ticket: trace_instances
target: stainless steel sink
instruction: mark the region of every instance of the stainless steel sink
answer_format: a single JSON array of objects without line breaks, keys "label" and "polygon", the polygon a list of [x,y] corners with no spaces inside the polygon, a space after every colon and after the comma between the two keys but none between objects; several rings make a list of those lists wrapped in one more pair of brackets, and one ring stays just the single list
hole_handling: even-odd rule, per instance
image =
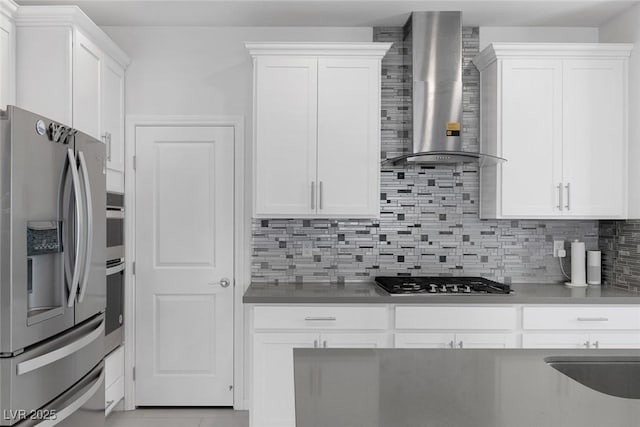
[{"label": "stainless steel sink", "polygon": [[640,399],[640,357],[617,357],[611,356],[605,357],[583,356],[565,357],[561,356],[545,357],[545,362],[558,371],[583,385],[592,389],[612,396],[631,399]]}]

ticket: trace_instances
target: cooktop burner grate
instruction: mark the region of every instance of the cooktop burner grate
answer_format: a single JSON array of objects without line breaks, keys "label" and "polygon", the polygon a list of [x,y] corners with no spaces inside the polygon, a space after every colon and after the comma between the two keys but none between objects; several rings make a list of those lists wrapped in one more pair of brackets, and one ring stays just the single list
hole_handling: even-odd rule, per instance
[{"label": "cooktop burner grate", "polygon": [[401,295],[424,294],[436,295],[440,294],[455,295],[466,295],[511,294],[512,291],[509,285],[504,284],[480,277],[383,277],[375,277],[376,283],[392,295]]}]

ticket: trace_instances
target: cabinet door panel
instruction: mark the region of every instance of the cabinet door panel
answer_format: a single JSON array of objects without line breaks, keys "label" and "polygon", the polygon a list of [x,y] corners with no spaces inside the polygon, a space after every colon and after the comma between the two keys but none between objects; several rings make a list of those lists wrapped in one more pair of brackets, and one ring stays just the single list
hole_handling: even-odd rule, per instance
[{"label": "cabinet door panel", "polygon": [[432,333],[396,333],[394,338],[395,342],[395,348],[453,348],[455,342],[455,338],[454,334]]},{"label": "cabinet door panel", "polygon": [[389,347],[387,334],[374,334],[368,333],[352,334],[349,333],[345,334],[321,334],[321,346],[328,348],[387,348]]},{"label": "cabinet door panel", "polygon": [[73,127],[95,138],[100,139],[101,124],[101,88],[102,54],[95,44],[80,32],[75,31],[75,44],[73,64]]},{"label": "cabinet door panel", "polygon": [[319,192],[318,215],[339,215],[347,217],[375,217],[379,215],[379,163],[380,151],[379,144],[380,122],[379,100],[380,96],[379,73],[379,61],[375,59],[343,58],[324,58],[318,60],[318,170]]},{"label": "cabinet door panel", "polygon": [[254,335],[252,405],[250,413],[252,427],[295,427],[295,409],[293,348],[312,348],[319,343],[319,335],[314,333],[291,333],[273,334],[259,333]]},{"label": "cabinet door panel", "polygon": [[603,349],[640,348],[640,332],[634,332],[630,333],[600,333],[590,334],[590,343],[592,348]]},{"label": "cabinet door panel", "polygon": [[472,333],[468,334],[456,334],[455,348],[474,348],[479,349],[486,348],[496,349],[503,348],[516,348],[516,343],[515,336],[511,334],[481,333]]},{"label": "cabinet door panel", "polygon": [[584,349],[589,347],[589,335],[587,334],[574,333],[552,334],[524,333],[522,339],[522,348],[536,348],[559,349]]},{"label": "cabinet door panel", "polygon": [[625,215],[626,180],[625,143],[626,126],[625,109],[625,91],[623,62],[618,60],[565,60],[563,71],[563,116],[564,124],[563,137],[563,182],[571,187],[565,189],[565,208],[568,215],[603,217],[621,217]]},{"label": "cabinet door panel", "polygon": [[102,137],[106,134],[110,134],[111,142],[107,147],[107,167],[112,170],[123,171],[124,166],[124,71],[121,66],[109,57],[105,57],[102,75]]},{"label": "cabinet door panel", "polygon": [[15,104],[15,37],[14,24],[7,17],[0,15],[0,109],[5,109],[8,104]]},{"label": "cabinet door panel", "polygon": [[315,202],[311,197],[317,195],[317,189],[312,191],[312,186],[316,184],[317,98],[317,60],[312,58],[267,57],[256,60],[255,103],[255,158],[255,216],[309,215],[315,213]]},{"label": "cabinet door panel", "polygon": [[502,178],[502,212],[504,216],[531,218],[560,215],[558,186],[561,181],[562,153],[562,62],[558,60],[504,60],[502,67],[502,105],[500,110],[502,115],[502,155],[508,160],[501,166]]}]

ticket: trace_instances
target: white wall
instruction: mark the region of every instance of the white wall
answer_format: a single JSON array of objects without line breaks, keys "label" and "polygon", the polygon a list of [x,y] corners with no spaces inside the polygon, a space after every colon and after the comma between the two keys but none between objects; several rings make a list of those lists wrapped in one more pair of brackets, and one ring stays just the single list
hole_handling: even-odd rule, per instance
[{"label": "white wall", "polygon": [[640,169],[638,165],[640,161],[640,120],[637,119],[640,115],[640,4],[630,9],[613,18],[599,28],[600,42],[606,43],[621,42],[630,42],[635,44],[629,63],[629,158],[629,218],[640,219]]},{"label": "white wall", "polygon": [[251,110],[251,94],[252,68],[250,58],[244,47],[244,41],[372,41],[371,28],[219,27],[105,27],[104,29],[122,49],[130,55],[132,62],[127,74],[126,114],[244,114],[249,121]]},{"label": "white wall", "polygon": [[[372,41],[373,33],[372,28],[361,28],[230,27],[103,27],[113,40],[131,57],[131,64],[126,73],[126,97],[125,106],[127,115],[242,115],[245,119],[245,168],[247,177],[245,202],[247,207],[251,206],[251,182],[250,178],[252,121],[252,61],[244,46],[245,41]],[[236,345],[235,363],[244,367],[244,372],[250,373],[247,356],[241,363],[243,348],[249,348],[247,329],[240,326],[245,332],[242,346]],[[235,403],[237,409],[246,408],[248,396],[249,376],[237,372],[243,379],[236,378],[242,386],[243,400]],[[249,261],[251,247],[246,244],[245,262]],[[248,314],[243,313],[244,324],[248,325]],[[245,225],[251,224],[247,217]]]},{"label": "white wall", "polygon": [[594,27],[487,27],[479,27],[480,50],[482,50],[489,44],[493,42],[594,42],[598,42],[598,28]]}]

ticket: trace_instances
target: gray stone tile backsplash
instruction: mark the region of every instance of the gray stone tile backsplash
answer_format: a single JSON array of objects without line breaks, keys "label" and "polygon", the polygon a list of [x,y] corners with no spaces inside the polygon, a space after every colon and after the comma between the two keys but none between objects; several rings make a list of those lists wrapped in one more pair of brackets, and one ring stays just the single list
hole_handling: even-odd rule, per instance
[{"label": "gray stone tile backsplash", "polygon": [[602,254],[602,278],[604,284],[633,291],[640,292],[640,220],[630,220],[626,221],[600,221],[599,234],[599,243]]},{"label": "gray stone tile backsplash", "polygon": [[[563,280],[557,259],[552,258],[553,239],[584,240],[588,249],[597,249],[599,233],[597,221],[482,220],[478,218],[479,180],[477,164],[428,166],[410,165],[391,167],[383,166],[381,174],[380,220],[321,220],[283,219],[254,220],[252,226],[252,282],[307,282],[311,281],[342,282],[369,280],[376,275],[479,275],[510,283],[538,282],[543,283],[559,282]],[[409,150],[411,140],[410,87],[403,79],[403,71],[407,58],[400,27],[374,28],[374,40],[395,42],[393,47],[382,62],[382,159],[405,153]],[[479,150],[479,73],[470,61],[478,52],[478,28],[465,27],[463,31],[463,150],[474,151]],[[312,242],[311,256],[303,256],[303,242]]]}]

